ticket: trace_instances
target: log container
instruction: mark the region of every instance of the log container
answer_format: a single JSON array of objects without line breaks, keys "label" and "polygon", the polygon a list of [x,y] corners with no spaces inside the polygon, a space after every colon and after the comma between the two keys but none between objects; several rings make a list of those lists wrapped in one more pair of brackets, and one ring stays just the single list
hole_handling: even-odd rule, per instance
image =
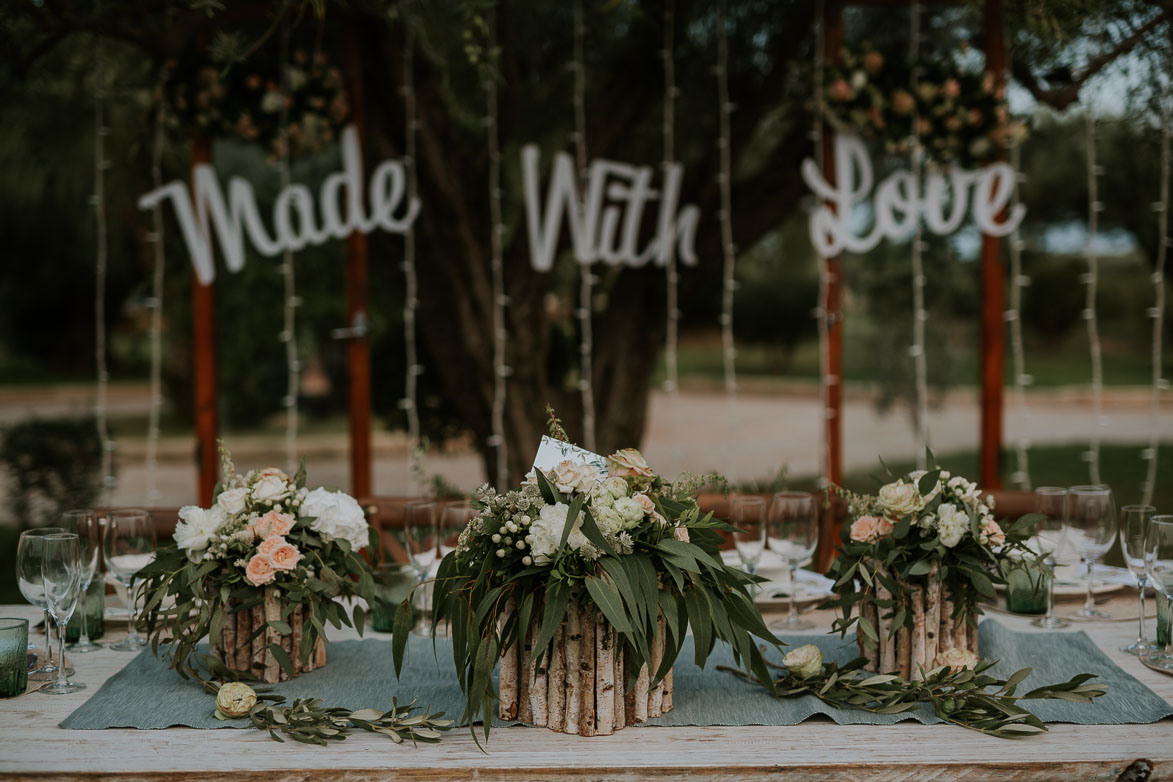
[{"label": "log container", "polygon": [[214,646],[215,651],[228,668],[243,673],[248,673],[267,683],[275,683],[288,680],[290,676],[281,666],[269,646],[274,643],[289,656],[295,676],[323,667],[326,663],[325,641],[319,636],[304,665],[298,653],[305,628],[310,625],[309,607],[298,606],[289,611],[284,620],[291,628],[292,633],[282,633],[267,625],[271,621],[281,621],[286,612],[277,589],[266,588],[262,603],[249,609],[240,609],[239,605],[230,606],[228,617]]}]

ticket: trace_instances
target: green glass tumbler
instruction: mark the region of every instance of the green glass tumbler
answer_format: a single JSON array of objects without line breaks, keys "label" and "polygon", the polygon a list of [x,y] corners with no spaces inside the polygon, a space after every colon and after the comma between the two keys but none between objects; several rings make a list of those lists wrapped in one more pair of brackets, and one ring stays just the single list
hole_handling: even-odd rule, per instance
[{"label": "green glass tumbler", "polygon": [[27,685],[28,661],[28,639],[29,623],[28,619],[8,618],[0,618],[0,698],[20,695],[25,692]]},{"label": "green glass tumbler", "polygon": [[88,633],[88,638],[92,641],[99,639],[104,635],[105,627],[104,619],[105,615],[105,581],[99,576],[95,576],[83,598],[79,599],[77,607],[66,628],[66,642],[70,644],[77,643],[81,638],[84,611],[85,626]]},{"label": "green glass tumbler", "polygon": [[378,632],[392,632],[395,614],[399,606],[417,583],[417,577],[410,565],[396,565],[383,566],[376,574],[373,605],[370,612],[372,629]]},{"label": "green glass tumbler", "polygon": [[1007,579],[1006,598],[1007,610],[1013,613],[1031,615],[1043,615],[1047,613],[1048,605],[1048,584],[1050,577],[1041,566],[1022,563],[1008,572]]},{"label": "green glass tumbler", "polygon": [[1170,645],[1171,625],[1173,625],[1173,605],[1168,597],[1162,591],[1156,591],[1157,613],[1157,625],[1156,636],[1158,649],[1164,649]]}]

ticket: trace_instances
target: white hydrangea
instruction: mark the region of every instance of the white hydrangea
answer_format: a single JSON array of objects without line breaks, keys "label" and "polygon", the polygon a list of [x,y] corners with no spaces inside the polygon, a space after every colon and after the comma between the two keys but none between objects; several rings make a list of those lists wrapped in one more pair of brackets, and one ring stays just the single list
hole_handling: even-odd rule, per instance
[{"label": "white hydrangea", "polygon": [[301,515],[315,518],[310,527],[328,541],[337,540],[347,540],[355,552],[363,548],[368,544],[368,525],[364,513],[354,498],[342,492],[331,492],[321,487],[308,493],[302,505]]},{"label": "white hydrangea", "polygon": [[964,510],[952,504],[944,503],[939,506],[937,513],[939,518],[937,526],[938,535],[942,544],[948,548],[956,546],[969,529],[969,514]]},{"label": "white hydrangea", "polygon": [[[566,522],[569,507],[564,503],[557,503],[553,505],[545,504],[541,509],[537,520],[532,523],[530,530],[532,554],[535,564],[542,565],[552,560],[558,549]],[[589,541],[582,532],[580,524],[576,523],[567,540],[567,544],[571,550],[578,550],[590,546]]]},{"label": "white hydrangea", "polygon": [[174,538],[179,548],[187,552],[188,558],[197,563],[203,560],[209,544],[226,522],[228,517],[223,507],[218,504],[209,509],[205,509],[192,505],[182,507],[179,511],[179,520],[174,532]]}]

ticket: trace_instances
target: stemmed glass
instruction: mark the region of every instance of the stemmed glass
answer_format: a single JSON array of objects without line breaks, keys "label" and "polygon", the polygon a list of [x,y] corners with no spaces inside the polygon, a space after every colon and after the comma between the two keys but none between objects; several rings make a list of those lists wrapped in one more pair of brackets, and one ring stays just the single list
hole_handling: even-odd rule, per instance
[{"label": "stemmed glass", "polygon": [[152,561],[156,546],[155,528],[150,512],[140,509],[121,509],[110,512],[104,543],[105,560],[110,573],[121,583],[127,587],[128,611],[128,629],[126,637],[120,642],[110,645],[109,648],[122,651],[137,651],[148,643],[138,635],[136,624],[137,596],[135,586],[136,573]]},{"label": "stemmed glass", "polygon": [[86,603],[88,592],[101,559],[101,528],[96,512],[90,509],[67,510],[62,517],[61,524],[64,529],[77,535],[82,572],[81,601],[81,634],[79,640],[68,648],[75,653],[85,653],[100,650],[102,645],[91,640],[88,631]]},{"label": "stemmed glass", "polygon": [[[28,679],[36,681],[48,681],[56,678],[58,667],[53,661],[53,652],[52,626],[45,598],[41,565],[44,549],[44,541],[47,536],[68,532],[62,527],[47,527],[22,532],[19,537],[17,551],[17,577],[18,587],[22,595],[28,602],[44,610],[44,622],[46,641],[46,655],[40,666],[29,672]],[[69,665],[62,657],[62,665]]]},{"label": "stemmed glass", "polygon": [[787,617],[770,627],[782,630],[794,630],[812,628],[814,624],[799,618],[797,608],[797,594],[798,590],[797,573],[799,566],[807,562],[814,552],[818,538],[818,522],[817,503],[814,496],[808,493],[780,492],[773,495],[769,510],[767,535],[769,548],[780,556],[790,568],[790,597]]},{"label": "stemmed glass", "polygon": [[467,501],[447,503],[444,507],[441,514],[439,534],[439,557],[443,558],[457,548],[459,537],[476,513]]},{"label": "stemmed glass", "polygon": [[738,529],[732,534],[735,548],[746,571],[751,575],[755,575],[766,545],[766,503],[764,498],[735,496],[730,500],[730,523]]},{"label": "stemmed glass", "polygon": [[431,569],[437,559],[438,547],[438,528],[436,514],[436,504],[431,501],[415,501],[407,504],[405,508],[404,527],[404,541],[409,560],[416,573],[417,585],[415,591],[416,599],[417,619],[412,631],[416,636],[429,637],[434,634],[429,614],[430,602],[427,581]]},{"label": "stemmed glass", "polygon": [[1070,491],[1069,523],[1071,532],[1076,539],[1076,548],[1087,565],[1087,592],[1084,607],[1076,612],[1076,616],[1088,619],[1111,619],[1110,615],[1096,609],[1093,596],[1093,564],[1110,549],[1116,537],[1118,522],[1111,491],[1107,486],[1073,486]]},{"label": "stemmed glass", "polygon": [[[43,588],[47,609],[58,628],[60,659],[64,660],[65,642],[65,629],[77,605],[83,574],[79,543],[77,534],[68,532],[44,536],[41,563]],[[85,689],[85,684],[68,681],[68,674],[64,666],[58,666],[56,680],[39,691],[49,694],[67,694]]]},{"label": "stemmed glass", "polygon": [[[1144,559],[1147,576],[1155,588],[1163,593],[1166,598],[1173,598],[1173,515],[1156,515],[1151,518],[1145,537],[1144,546]],[[1173,640],[1167,640],[1164,648],[1157,655],[1147,657],[1150,664],[1169,670],[1173,670]]]},{"label": "stemmed glass", "polygon": [[1065,487],[1040,487],[1035,490],[1034,501],[1034,512],[1043,516],[1035,525],[1035,549],[1044,559],[1045,564],[1051,572],[1047,581],[1047,612],[1045,616],[1034,619],[1030,624],[1046,629],[1059,629],[1069,626],[1069,621],[1055,616],[1054,611],[1054,583],[1057,560],[1055,554],[1067,545],[1067,519],[1069,492]]},{"label": "stemmed glass", "polygon": [[1147,528],[1156,509],[1149,505],[1124,505],[1121,510],[1121,525],[1120,534],[1122,548],[1126,564],[1137,582],[1139,607],[1138,626],[1138,639],[1131,644],[1120,648],[1120,651],[1139,656],[1147,655],[1152,648],[1145,638],[1144,626],[1145,608],[1144,596],[1147,585],[1147,575],[1144,558],[1144,545]]}]

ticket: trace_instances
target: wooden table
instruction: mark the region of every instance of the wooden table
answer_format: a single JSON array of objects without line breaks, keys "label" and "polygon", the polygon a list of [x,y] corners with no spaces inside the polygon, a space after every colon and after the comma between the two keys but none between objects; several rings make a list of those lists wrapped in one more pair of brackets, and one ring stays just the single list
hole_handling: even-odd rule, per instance
[{"label": "wooden table", "polygon": [[[72,696],[53,696],[36,693],[0,701],[0,778],[48,780],[96,777],[145,780],[166,779],[367,780],[371,779],[546,780],[584,779],[605,780],[685,779],[890,780],[917,778],[948,780],[1060,780],[1173,779],[1173,719],[1149,725],[1052,725],[1049,734],[1015,741],[996,739],[948,725],[841,726],[815,719],[793,727],[628,728],[608,737],[578,738],[526,726],[495,730],[483,754],[465,730],[454,730],[438,745],[403,746],[363,733],[329,748],[274,742],[259,731],[195,729],[66,731],[55,726],[131,658],[131,654],[105,650],[74,658],[77,676],[89,689]],[[1134,623],[1077,624],[1126,670],[1173,703],[1173,678],[1147,669],[1139,661],[1115,650],[1135,636]],[[1135,597],[1126,592],[1108,605],[1108,610],[1122,617],[1135,610]],[[39,617],[29,606],[0,606],[0,616]],[[1151,776],[1120,776],[1137,763],[1152,768]],[[1032,630],[1023,618],[998,616],[1017,630]],[[829,626],[831,616],[819,611],[810,615]]]}]

